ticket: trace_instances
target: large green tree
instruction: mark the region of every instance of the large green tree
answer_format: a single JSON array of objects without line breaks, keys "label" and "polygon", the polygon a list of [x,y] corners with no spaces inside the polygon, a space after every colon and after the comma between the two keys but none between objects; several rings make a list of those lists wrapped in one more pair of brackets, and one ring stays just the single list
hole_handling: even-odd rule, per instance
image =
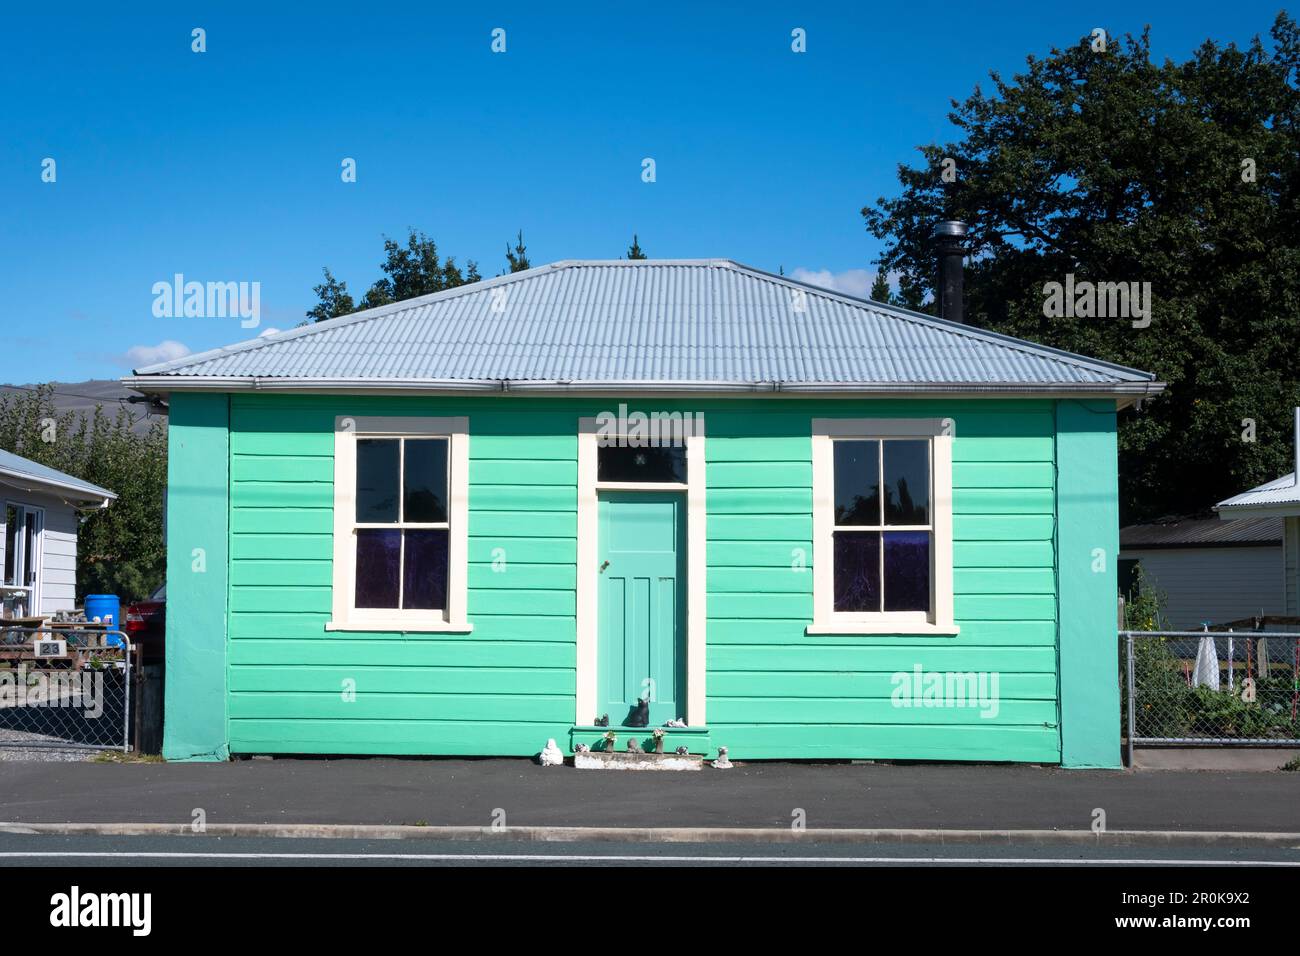
[{"label": "large green tree", "polygon": [[323,267],[324,281],[312,289],[319,299],[319,303],[305,314],[314,321],[322,321],[351,313],[356,310],[353,298],[347,290],[346,282],[336,279],[328,267]]},{"label": "large green tree", "polygon": [[153,419],[144,431],[132,427],[137,415],[123,406],[111,415],[101,404],[89,416],[57,411],[51,384],[33,390],[0,395],[0,448],[104,487],[119,495],[105,510],[83,510],[78,536],[77,597],[80,602],[87,593],[115,593],[126,602],[146,597],[163,582],[165,563],[163,532],[164,490],[166,486],[166,432],[162,418]]},{"label": "large green tree", "polygon": [[[966,275],[967,317],[972,324],[1151,371],[1170,386],[1165,395],[1121,417],[1121,508],[1124,521],[1200,511],[1219,499],[1291,470],[1290,410],[1300,399],[1300,30],[1286,14],[1277,16],[1267,45],[1256,39],[1244,48],[1207,40],[1185,62],[1152,62],[1147,34],[1098,43],[1093,37],[1029,60],[1025,71],[951,104],[955,139],[920,147],[921,163],[899,168],[900,193],[862,210],[868,229],[885,243],[879,266],[901,272],[900,300],[933,309],[935,251],[930,232],[938,219],[963,219],[969,223],[971,252]],[[1154,305],[1150,326],[1141,329],[1122,318],[1060,319],[1044,315],[1045,283],[1064,282],[1068,273],[1080,281],[1150,282]]]},{"label": "large green tree", "polygon": [[372,284],[359,303],[355,304],[345,282],[337,281],[328,268],[324,268],[325,282],[313,288],[320,302],[306,313],[311,320],[320,321],[348,314],[358,309],[367,309],[479,281],[480,276],[476,262],[469,260],[463,272],[452,257],[441,257],[435,241],[422,232],[410,229],[405,245],[388,237],[384,238],[385,259],[380,267],[384,275]]}]

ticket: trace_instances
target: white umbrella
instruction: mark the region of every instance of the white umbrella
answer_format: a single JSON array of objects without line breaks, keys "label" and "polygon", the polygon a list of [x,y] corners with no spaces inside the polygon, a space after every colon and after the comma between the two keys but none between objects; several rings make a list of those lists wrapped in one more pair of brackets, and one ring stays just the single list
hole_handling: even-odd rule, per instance
[{"label": "white umbrella", "polygon": [[1206,686],[1216,691],[1220,690],[1220,673],[1213,636],[1207,635],[1200,639],[1192,679],[1193,687]]}]

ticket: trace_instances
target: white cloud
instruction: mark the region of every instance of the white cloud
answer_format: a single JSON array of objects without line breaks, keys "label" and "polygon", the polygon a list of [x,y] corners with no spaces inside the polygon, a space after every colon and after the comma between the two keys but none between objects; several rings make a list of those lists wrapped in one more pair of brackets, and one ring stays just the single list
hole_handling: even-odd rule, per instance
[{"label": "white cloud", "polygon": [[[796,280],[859,298],[868,298],[876,273],[863,269],[852,269],[834,273],[827,269],[811,270],[800,267],[794,270],[790,277]],[[892,281],[896,277],[886,276]]]},{"label": "white cloud", "polygon": [[165,340],[155,345],[136,345],[127,350],[124,356],[125,364],[133,368],[140,368],[155,364],[176,360],[191,354],[191,350],[183,344],[174,340]]},{"label": "white cloud", "polygon": [[278,333],[282,330],[272,327],[268,327],[259,333],[258,337],[264,337]]}]

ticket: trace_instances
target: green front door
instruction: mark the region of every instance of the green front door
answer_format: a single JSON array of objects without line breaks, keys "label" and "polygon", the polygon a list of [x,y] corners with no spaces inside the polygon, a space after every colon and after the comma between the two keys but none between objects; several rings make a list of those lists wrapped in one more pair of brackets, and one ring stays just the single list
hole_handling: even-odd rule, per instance
[{"label": "green front door", "polygon": [[676,492],[602,492],[599,497],[598,676],[598,711],[609,714],[611,727],[622,725],[639,699],[650,699],[649,727],[658,726],[670,719],[685,716],[684,596],[684,495]]}]

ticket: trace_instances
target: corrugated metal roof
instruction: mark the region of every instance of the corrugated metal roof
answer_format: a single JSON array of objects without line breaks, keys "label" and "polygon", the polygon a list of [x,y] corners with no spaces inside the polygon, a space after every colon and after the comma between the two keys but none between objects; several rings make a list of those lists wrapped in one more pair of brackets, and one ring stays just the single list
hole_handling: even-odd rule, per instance
[{"label": "corrugated metal roof", "polygon": [[1265,517],[1226,521],[1216,517],[1206,518],[1187,517],[1127,526],[1120,530],[1120,543],[1122,551],[1149,548],[1199,547],[1222,547],[1260,545],[1280,545],[1282,541],[1282,519],[1274,517]]},{"label": "corrugated metal roof", "polygon": [[1300,515],[1300,487],[1295,484],[1295,474],[1291,473],[1244,493],[1222,501],[1215,507],[1219,510],[1227,511],[1265,508],[1279,510],[1290,510]]},{"label": "corrugated metal roof", "polygon": [[6,451],[0,450],[0,475],[24,483],[54,487],[74,494],[78,497],[92,499],[96,498],[113,499],[117,497],[113,492],[54,469]]},{"label": "corrugated metal roof", "polygon": [[1152,375],[875,302],[857,299],[724,260],[563,261],[136,370],[136,376],[298,380],[452,383],[558,383],[589,386],[677,383],[692,387],[770,384],[808,387],[857,385],[1060,386],[1063,391],[1104,390],[1109,386],[1157,392]]}]

